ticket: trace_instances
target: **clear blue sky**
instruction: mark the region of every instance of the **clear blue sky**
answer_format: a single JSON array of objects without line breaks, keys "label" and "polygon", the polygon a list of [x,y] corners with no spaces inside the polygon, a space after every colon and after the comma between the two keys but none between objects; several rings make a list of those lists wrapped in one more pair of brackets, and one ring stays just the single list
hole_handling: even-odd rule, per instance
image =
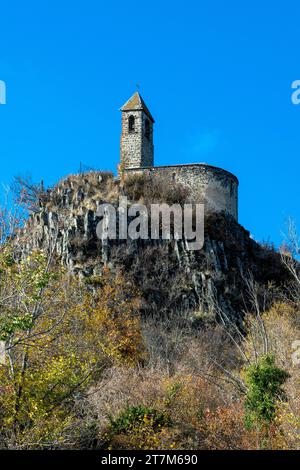
[{"label": "clear blue sky", "polygon": [[299,46],[300,14],[299,2],[239,1],[163,0],[139,1],[66,0],[12,1],[0,4],[0,79],[7,83],[7,105],[0,105],[0,132],[1,182],[8,183],[15,174],[31,174],[34,180],[44,179],[49,185],[65,175],[78,170],[80,160],[94,168],[115,169],[119,159],[120,115],[118,110],[140,83],[140,91],[155,118],[155,163],[160,164],[205,162],[228,169],[240,178],[240,222],[259,240],[270,239],[279,244],[287,216],[292,216],[300,226],[299,199],[300,149],[300,107],[291,104],[291,83],[300,78],[300,50]]}]

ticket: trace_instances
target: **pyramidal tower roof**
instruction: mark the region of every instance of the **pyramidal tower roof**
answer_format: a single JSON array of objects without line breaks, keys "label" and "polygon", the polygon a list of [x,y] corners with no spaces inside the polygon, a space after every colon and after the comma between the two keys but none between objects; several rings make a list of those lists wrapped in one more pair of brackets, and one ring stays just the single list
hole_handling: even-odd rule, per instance
[{"label": "pyramidal tower roof", "polygon": [[139,92],[135,92],[131,97],[120,109],[122,111],[132,111],[143,110],[152,122],[155,122],[154,119],[151,114]]}]

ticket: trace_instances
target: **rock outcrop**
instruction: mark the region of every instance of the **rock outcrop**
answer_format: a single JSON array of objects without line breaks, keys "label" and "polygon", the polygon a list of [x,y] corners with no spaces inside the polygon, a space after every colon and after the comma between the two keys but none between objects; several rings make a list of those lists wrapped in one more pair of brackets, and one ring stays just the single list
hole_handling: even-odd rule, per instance
[{"label": "rock outcrop", "polygon": [[262,247],[251,239],[249,232],[242,227],[231,217],[223,213],[206,214],[205,225],[205,247],[199,251],[188,251],[185,240],[102,240],[97,237],[96,230],[100,218],[96,215],[99,205],[105,202],[117,205],[119,196],[123,189],[122,185],[109,174],[92,173],[68,177],[41,197],[39,212],[30,215],[25,226],[15,239],[21,256],[25,256],[31,251],[37,249],[51,252],[71,273],[79,275],[85,282],[96,285],[105,265],[112,269],[123,269],[140,291],[144,300],[142,308],[144,313],[159,314],[170,314],[174,311],[188,311],[194,319],[213,318],[217,315],[239,322],[247,305],[245,281],[250,276],[261,285],[279,285],[287,276],[281,264],[279,255],[273,250]]}]

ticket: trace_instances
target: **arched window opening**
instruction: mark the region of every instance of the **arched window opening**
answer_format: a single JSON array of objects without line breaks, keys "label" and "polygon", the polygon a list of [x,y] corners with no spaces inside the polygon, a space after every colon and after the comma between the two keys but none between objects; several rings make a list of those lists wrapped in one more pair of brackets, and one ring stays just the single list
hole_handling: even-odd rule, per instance
[{"label": "arched window opening", "polygon": [[129,132],[134,132],[135,130],[135,117],[132,115],[129,116],[128,124],[128,128]]},{"label": "arched window opening", "polygon": [[146,119],[145,124],[145,136],[148,140],[150,137],[150,123],[148,119]]}]

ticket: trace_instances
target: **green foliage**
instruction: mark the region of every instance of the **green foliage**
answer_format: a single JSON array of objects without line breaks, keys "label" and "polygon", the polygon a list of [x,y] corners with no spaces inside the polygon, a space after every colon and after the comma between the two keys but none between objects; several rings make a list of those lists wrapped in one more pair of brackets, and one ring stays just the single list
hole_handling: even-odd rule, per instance
[{"label": "green foliage", "polygon": [[103,276],[96,275],[92,275],[85,278],[84,279],[85,284],[94,288],[104,287],[105,283],[103,279]]},{"label": "green foliage", "polygon": [[133,426],[136,425],[142,424],[146,422],[150,422],[154,430],[157,429],[157,430],[163,426],[170,424],[170,418],[165,414],[156,410],[155,408],[150,408],[143,406],[133,406],[125,409],[115,420],[111,419],[110,427],[113,434],[118,434],[126,431]]},{"label": "green foliage", "polygon": [[[11,252],[7,251],[8,252],[4,252],[1,258],[1,260],[3,264],[4,267],[11,267],[13,266],[15,262],[13,256]],[[1,272],[3,272],[2,270]]]},{"label": "green foliage", "polygon": [[258,362],[249,366],[245,374],[245,380],[248,390],[244,406],[245,408],[245,422],[247,427],[251,428],[257,423],[263,423],[268,424],[272,422],[275,416],[276,406],[277,400],[285,398],[285,393],[282,387],[289,375],[286,371],[276,366],[274,355],[264,355],[259,358]]},{"label": "green foliage", "polygon": [[182,388],[182,384],[179,382],[175,382],[171,384],[171,385],[166,391],[166,396],[164,402],[166,406],[170,406],[172,402],[176,397],[181,390]]},{"label": "green foliage", "polygon": [[17,330],[24,331],[31,328],[33,324],[33,319],[31,313],[26,313],[22,315],[14,314],[16,315],[10,314],[5,317],[0,317],[0,340],[5,341]]},{"label": "green foliage", "polygon": [[22,332],[32,328],[34,319],[34,305],[41,299],[44,289],[56,278],[57,274],[47,270],[47,259],[42,253],[35,252],[29,257],[19,263],[15,263],[13,254],[9,247],[5,247],[0,254],[0,304],[2,313],[0,316],[0,340],[6,341],[13,333]]}]

